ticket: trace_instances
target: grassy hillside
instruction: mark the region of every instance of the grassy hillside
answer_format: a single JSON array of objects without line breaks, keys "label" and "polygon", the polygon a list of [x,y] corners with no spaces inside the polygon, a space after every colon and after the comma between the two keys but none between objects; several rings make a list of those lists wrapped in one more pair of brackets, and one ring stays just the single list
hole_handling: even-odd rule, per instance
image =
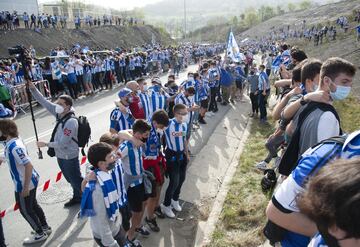
[{"label": "grassy hillside", "polygon": [[4,57],[8,56],[7,48],[19,44],[25,45],[26,46],[33,45],[37,51],[37,55],[47,55],[51,49],[61,44],[68,47],[75,43],[79,43],[82,45],[88,45],[89,47],[110,48],[122,47],[129,48],[151,42],[152,38],[152,35],[155,35],[155,41],[164,44],[170,44],[173,42],[167,33],[150,25],[143,26],[124,27],[116,26],[105,26],[82,29],[77,30],[73,29],[56,30],[50,29],[43,29],[40,34],[31,30],[24,30],[24,29],[12,31],[0,31],[0,56]]}]

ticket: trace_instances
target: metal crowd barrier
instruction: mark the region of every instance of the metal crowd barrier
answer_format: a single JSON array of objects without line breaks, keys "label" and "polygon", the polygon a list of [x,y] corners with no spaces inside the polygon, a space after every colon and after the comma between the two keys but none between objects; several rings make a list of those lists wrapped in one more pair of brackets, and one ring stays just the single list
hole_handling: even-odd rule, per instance
[{"label": "metal crowd barrier", "polygon": [[[10,89],[10,93],[12,101],[17,111],[21,111],[25,114],[26,114],[26,110],[29,106],[28,96],[26,91],[26,87],[25,83],[20,85],[12,86]],[[34,84],[46,99],[51,99],[51,97],[49,83],[47,80],[43,80],[39,81],[35,81]]]}]

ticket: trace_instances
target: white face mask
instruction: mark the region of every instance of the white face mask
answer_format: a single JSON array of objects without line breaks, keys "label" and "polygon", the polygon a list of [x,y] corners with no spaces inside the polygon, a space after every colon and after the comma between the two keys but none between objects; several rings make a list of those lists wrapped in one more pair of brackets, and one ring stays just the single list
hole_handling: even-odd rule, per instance
[{"label": "white face mask", "polygon": [[194,96],[188,96],[188,98],[191,102],[192,101],[194,100]]},{"label": "white face mask", "polygon": [[182,121],[180,122],[184,123],[188,123],[189,121],[189,114],[187,114],[187,115],[182,117]]},{"label": "white face mask", "polygon": [[56,104],[55,107],[55,112],[58,114],[62,114],[64,112],[64,108],[60,105]]},{"label": "white face mask", "polygon": [[144,85],[143,88],[144,91],[147,91],[148,89],[148,85]]},{"label": "white face mask", "polygon": [[164,133],[164,130],[162,129],[156,129],[156,132],[161,135],[165,134]]},{"label": "white face mask", "polygon": [[142,91],[141,90],[137,90],[137,93],[138,95],[142,93]]}]

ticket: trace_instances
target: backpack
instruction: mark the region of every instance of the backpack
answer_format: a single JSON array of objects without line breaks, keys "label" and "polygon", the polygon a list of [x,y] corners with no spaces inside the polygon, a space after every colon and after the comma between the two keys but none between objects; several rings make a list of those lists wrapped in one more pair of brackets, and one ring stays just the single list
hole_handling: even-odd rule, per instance
[{"label": "backpack", "polygon": [[[328,104],[315,102],[310,102],[300,114],[299,117],[299,121],[288,146],[284,154],[281,159],[279,166],[279,173],[283,175],[288,176],[295,167],[296,167],[299,156],[299,143],[301,135],[300,131],[301,127],[305,120],[309,115],[312,112],[317,109],[321,109],[323,111],[329,111],[333,113],[338,121],[340,126],[340,119],[334,107]],[[342,134],[342,130],[340,128],[340,134]]]},{"label": "backpack", "polygon": [[[69,119],[74,118],[78,121],[78,131],[77,140],[74,138],[72,138],[73,141],[78,144],[79,148],[81,148],[81,152],[84,157],[86,155],[84,149],[85,147],[88,143],[91,138],[91,129],[90,125],[86,116],[82,116],[76,117],[73,112],[69,114],[65,115],[63,118],[58,121],[52,133],[50,142],[54,140],[55,134],[60,123],[61,123],[63,128],[65,124]],[[54,157],[55,153],[53,149],[49,148],[47,153],[50,157]]]}]

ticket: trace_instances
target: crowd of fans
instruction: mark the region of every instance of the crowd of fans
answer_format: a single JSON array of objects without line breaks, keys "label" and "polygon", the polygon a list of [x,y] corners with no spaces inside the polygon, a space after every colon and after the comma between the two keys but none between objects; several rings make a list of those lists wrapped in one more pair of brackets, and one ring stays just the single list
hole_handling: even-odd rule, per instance
[{"label": "crowd of fans", "polygon": [[[35,81],[47,80],[47,97],[55,98],[61,94],[67,94],[76,99],[81,96],[92,95],[100,91],[109,89],[110,90],[116,85],[145,76],[153,76],[171,70],[174,75],[178,76],[180,71],[185,68],[190,64],[206,57],[210,57],[217,54],[223,50],[223,45],[204,46],[196,45],[186,45],[175,48],[169,47],[162,47],[154,48],[150,45],[137,48],[135,52],[132,52],[121,49],[102,51],[89,51],[88,47],[83,48],[78,45],[75,45],[68,50],[61,46],[54,49],[50,52],[50,56],[43,59],[34,59],[31,69],[31,77]],[[18,60],[14,57],[0,61],[0,89],[5,91],[0,100],[5,107],[13,111],[16,110],[16,105],[27,104],[27,99],[24,84],[24,72]],[[34,48],[30,47],[31,54],[35,57],[36,53]]]},{"label": "crowd of fans", "polygon": [[[68,27],[69,16],[63,15],[54,15],[43,13],[37,15],[35,14],[29,14],[25,12],[19,15],[16,10],[12,12],[6,11],[0,11],[0,30],[14,30],[20,28],[20,21],[23,22],[23,28],[30,29],[52,28],[57,29],[61,28],[63,29]],[[88,15],[81,17],[77,15],[74,16],[73,21],[75,28],[88,27],[106,25],[128,26],[139,25],[139,24],[144,25],[145,21],[139,19],[134,17],[123,17],[108,15],[104,14],[102,17],[100,16],[95,17]]]}]

